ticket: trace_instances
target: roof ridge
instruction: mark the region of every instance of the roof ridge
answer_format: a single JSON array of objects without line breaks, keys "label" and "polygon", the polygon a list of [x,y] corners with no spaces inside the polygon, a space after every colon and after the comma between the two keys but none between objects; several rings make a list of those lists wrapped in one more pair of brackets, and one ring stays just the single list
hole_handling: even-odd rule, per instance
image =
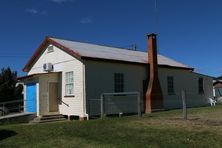
[{"label": "roof ridge", "polygon": [[[144,57],[139,55],[138,54],[140,53],[145,55],[146,53],[147,55],[147,51],[136,50],[136,52],[135,50],[131,50],[124,48],[110,46],[98,44],[87,42],[74,40],[70,40],[56,37],[48,37],[51,39],[55,41],[56,40],[60,40],[62,42],[66,41],[72,43],[79,43],[85,45],[83,44],[88,44],[88,46],[100,46],[100,48],[103,47],[109,48],[113,48],[117,50],[123,50],[129,52],[131,52],[133,54],[135,53],[135,55],[132,56],[137,57]],[[189,67],[189,66],[181,62],[174,59],[175,58],[168,57],[158,53],[158,56],[162,57],[162,58],[175,63],[178,64],[183,67]],[[121,53],[121,54],[125,55],[129,55],[127,54],[125,54]],[[77,47],[76,50],[78,50],[77,48],[79,47]],[[74,50],[73,48],[72,50]],[[81,48],[80,49],[81,51]],[[137,53],[137,56],[136,54]]]},{"label": "roof ridge", "polygon": [[162,56],[163,57],[171,60],[178,63],[183,65],[189,67],[188,65],[181,62],[177,60],[176,60],[173,58],[159,54],[158,55],[158,56]]},{"label": "roof ridge", "polygon": [[54,38],[55,39],[63,40],[67,41],[76,42],[84,44],[88,44],[100,46],[105,47],[116,48],[129,51],[137,52],[148,53],[145,51],[143,51],[139,49],[140,50],[131,50],[126,48],[113,46],[109,45],[105,45],[97,43],[94,43],[86,41],[81,41],[70,39],[60,38],[58,37],[46,36],[52,39]]}]

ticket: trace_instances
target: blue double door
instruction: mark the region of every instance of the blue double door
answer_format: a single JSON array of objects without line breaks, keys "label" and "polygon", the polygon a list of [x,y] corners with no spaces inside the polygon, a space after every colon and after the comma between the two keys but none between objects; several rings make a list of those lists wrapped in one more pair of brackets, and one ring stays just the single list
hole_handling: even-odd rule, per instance
[{"label": "blue double door", "polygon": [[27,86],[26,89],[27,87],[26,92],[26,112],[36,112],[36,83],[30,83],[25,86]]}]

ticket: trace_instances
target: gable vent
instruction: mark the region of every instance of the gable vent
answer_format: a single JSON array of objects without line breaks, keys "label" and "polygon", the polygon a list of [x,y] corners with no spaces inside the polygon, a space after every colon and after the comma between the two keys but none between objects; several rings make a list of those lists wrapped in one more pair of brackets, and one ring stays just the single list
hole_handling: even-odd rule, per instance
[{"label": "gable vent", "polygon": [[53,46],[49,46],[48,49],[47,53],[48,52],[49,53],[54,52],[54,50]]}]

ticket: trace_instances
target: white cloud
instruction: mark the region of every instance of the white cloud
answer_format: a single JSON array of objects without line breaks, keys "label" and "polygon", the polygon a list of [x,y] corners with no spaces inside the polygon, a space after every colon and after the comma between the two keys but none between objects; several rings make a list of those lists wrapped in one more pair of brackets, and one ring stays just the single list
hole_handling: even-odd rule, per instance
[{"label": "white cloud", "polygon": [[43,15],[47,14],[47,12],[43,10],[44,11],[40,11],[36,9],[32,8],[28,8],[24,10],[26,11],[25,12],[33,14],[39,14]]},{"label": "white cloud", "polygon": [[35,9],[31,8],[26,8],[28,9],[24,9],[26,10],[24,11],[30,13],[35,14],[39,13],[39,11]]},{"label": "white cloud", "polygon": [[62,3],[72,1],[74,0],[49,0],[55,3],[61,4]]},{"label": "white cloud", "polygon": [[93,20],[91,18],[87,17],[83,18],[80,20],[81,25],[82,24],[88,24],[93,22]]}]

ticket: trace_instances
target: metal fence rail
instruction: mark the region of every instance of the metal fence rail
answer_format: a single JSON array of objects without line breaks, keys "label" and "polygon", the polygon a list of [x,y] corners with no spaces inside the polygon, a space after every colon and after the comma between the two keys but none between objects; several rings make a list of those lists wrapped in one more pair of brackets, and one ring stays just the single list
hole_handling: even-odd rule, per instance
[{"label": "metal fence rail", "polygon": [[[139,117],[144,111],[145,107],[145,94],[140,95],[140,93],[136,92],[131,92],[129,93],[102,93],[100,97],[100,98],[89,99],[88,102],[88,112],[90,116],[99,116],[103,117],[105,115],[117,114],[124,113],[122,114],[133,113],[138,113]],[[209,98],[213,98],[211,92],[202,92],[186,90],[180,90],[182,91],[177,91],[174,93],[168,94],[164,94],[164,99],[159,102],[163,104],[163,110],[180,109],[181,109],[182,117],[183,119],[187,119],[188,115],[187,114],[187,108],[194,107],[206,106],[210,106],[209,102]],[[157,102],[154,103],[158,103],[158,99]]]},{"label": "metal fence rail", "polygon": [[[118,108],[117,112],[119,112],[119,114],[123,114],[123,113],[128,111],[122,107],[124,106],[126,106],[126,102],[130,103],[128,102],[130,101],[126,101],[125,99],[129,100],[130,97],[128,96],[132,95],[137,96],[133,98],[131,102],[135,105],[132,106],[134,106],[133,108],[137,109],[138,116],[141,116],[141,102],[140,93],[138,92],[122,92],[118,93],[102,93],[100,97],[101,101],[100,107],[101,111],[101,119],[104,115],[104,107],[108,106],[112,106],[112,104],[116,106],[117,102],[117,100],[116,102],[114,98],[117,97],[115,96],[125,96],[123,97],[118,99],[124,99],[124,101],[118,101],[120,106],[122,106]],[[105,96],[110,96],[115,97],[111,99],[110,100],[106,101],[105,100]],[[112,114],[112,111],[109,113]],[[107,105],[105,105],[106,103],[107,102]],[[125,97],[126,94],[127,97]]]},{"label": "metal fence rail", "polygon": [[4,116],[10,114],[24,112],[24,100],[21,99],[17,100],[4,102],[0,102],[0,116]]},{"label": "metal fence rail", "polygon": [[139,92],[125,92],[121,93],[102,93],[99,99],[89,99],[88,101],[88,105],[89,115],[92,116],[99,116],[103,117],[105,115],[119,115],[121,116],[123,114],[138,114],[138,116],[141,116],[142,109],[141,106],[142,102],[141,97]]}]

